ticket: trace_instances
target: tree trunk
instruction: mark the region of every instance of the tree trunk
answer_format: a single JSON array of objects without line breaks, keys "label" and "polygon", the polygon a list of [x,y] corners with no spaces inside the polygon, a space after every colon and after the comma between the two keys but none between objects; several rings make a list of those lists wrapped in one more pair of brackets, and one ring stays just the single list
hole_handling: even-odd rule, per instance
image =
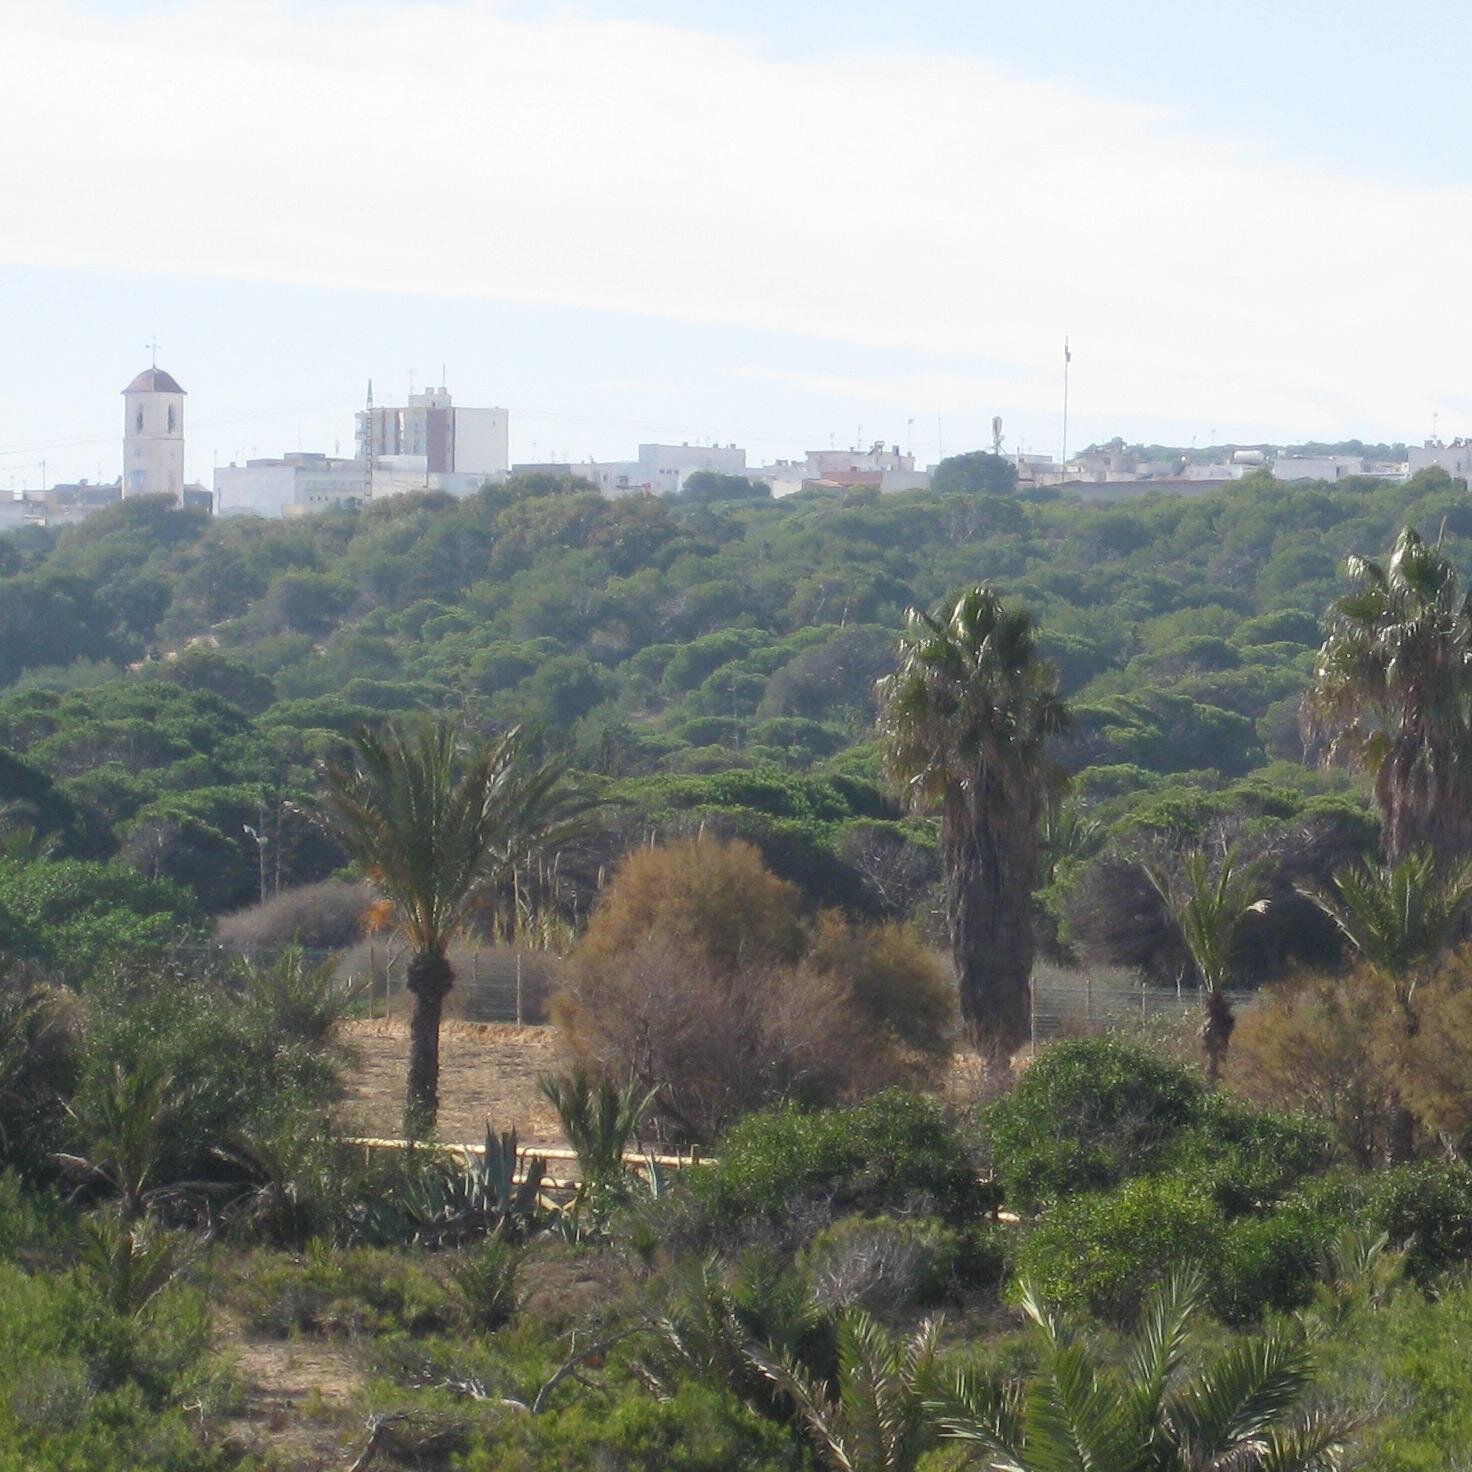
[{"label": "tree trunk", "polygon": [[438,1113],[439,1038],[444,998],[453,986],[454,972],[443,952],[423,952],[415,955],[409,963],[406,986],[413,998],[410,1021],[410,1046],[403,1132],[408,1139],[422,1138],[434,1128]]},{"label": "tree trunk", "polygon": [[980,1051],[1007,1058],[1031,1038],[1030,980],[1035,950],[1031,911],[1036,865],[1036,824],[1030,831],[1022,815],[1002,810],[996,802],[981,821],[958,833],[959,823],[948,822],[944,839],[948,921],[963,1023],[969,1038]]},{"label": "tree trunk", "polygon": [[1230,1001],[1220,990],[1210,989],[1203,992],[1203,1020],[1199,1035],[1203,1052],[1208,1088],[1216,1088],[1235,1024],[1235,1018]]}]

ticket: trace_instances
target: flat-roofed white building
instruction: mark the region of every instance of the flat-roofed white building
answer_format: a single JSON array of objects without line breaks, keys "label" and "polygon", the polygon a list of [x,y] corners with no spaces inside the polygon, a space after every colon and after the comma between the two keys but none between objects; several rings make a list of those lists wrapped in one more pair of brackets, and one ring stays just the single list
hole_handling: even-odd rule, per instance
[{"label": "flat-roofed white building", "polygon": [[467,408],[455,406],[448,391],[443,387],[410,395],[406,406],[378,406],[358,412],[356,437],[360,458],[416,457],[423,460],[423,470],[430,475],[453,474],[478,477],[476,486],[488,479],[503,479],[509,468],[509,415],[503,408]]}]

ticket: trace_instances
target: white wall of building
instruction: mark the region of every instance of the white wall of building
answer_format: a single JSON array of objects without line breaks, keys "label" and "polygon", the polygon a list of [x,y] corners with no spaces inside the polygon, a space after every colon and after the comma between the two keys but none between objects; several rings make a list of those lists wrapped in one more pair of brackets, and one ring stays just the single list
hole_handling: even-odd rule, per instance
[{"label": "white wall of building", "polygon": [[1472,440],[1458,439],[1448,445],[1430,444],[1407,449],[1409,473],[1434,466],[1441,467],[1454,477],[1472,480]]},{"label": "white wall of building", "polygon": [[1320,480],[1331,481],[1366,473],[1362,457],[1326,455],[1322,456],[1280,456],[1273,462],[1272,473],[1274,478],[1281,481],[1300,480]]}]

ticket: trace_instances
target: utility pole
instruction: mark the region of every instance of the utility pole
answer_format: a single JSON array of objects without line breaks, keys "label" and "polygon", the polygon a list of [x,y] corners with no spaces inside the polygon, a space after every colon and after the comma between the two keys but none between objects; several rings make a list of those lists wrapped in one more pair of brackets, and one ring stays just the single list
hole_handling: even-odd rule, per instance
[{"label": "utility pole", "polygon": [[1068,337],[1065,335],[1063,374],[1062,437],[1062,448],[1061,463],[1066,466],[1067,460],[1068,428],[1069,370],[1071,355]]}]

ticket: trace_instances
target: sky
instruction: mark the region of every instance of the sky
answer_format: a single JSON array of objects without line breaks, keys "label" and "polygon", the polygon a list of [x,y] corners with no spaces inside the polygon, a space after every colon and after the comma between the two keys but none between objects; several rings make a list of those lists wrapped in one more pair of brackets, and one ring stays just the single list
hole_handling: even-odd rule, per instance
[{"label": "sky", "polygon": [[1206,3],[1202,0],[908,0],[575,0],[0,0],[0,489],[119,473],[123,386],[152,356],[188,389],[187,471],[207,484],[212,464],[300,449],[351,452],[352,416],[371,376],[379,403],[443,380],[461,403],[510,409],[513,459],[630,458],[640,440],[742,443],[752,463],[878,438],[913,449],[921,463],[987,443],[997,414],[1009,449],[1061,450],[1063,340],[1071,344],[1069,447],[1112,436],[1177,443],[1423,438],[1472,430],[1464,260],[1472,223],[1472,111],[1464,103],[1472,14],[1449,0]]}]

